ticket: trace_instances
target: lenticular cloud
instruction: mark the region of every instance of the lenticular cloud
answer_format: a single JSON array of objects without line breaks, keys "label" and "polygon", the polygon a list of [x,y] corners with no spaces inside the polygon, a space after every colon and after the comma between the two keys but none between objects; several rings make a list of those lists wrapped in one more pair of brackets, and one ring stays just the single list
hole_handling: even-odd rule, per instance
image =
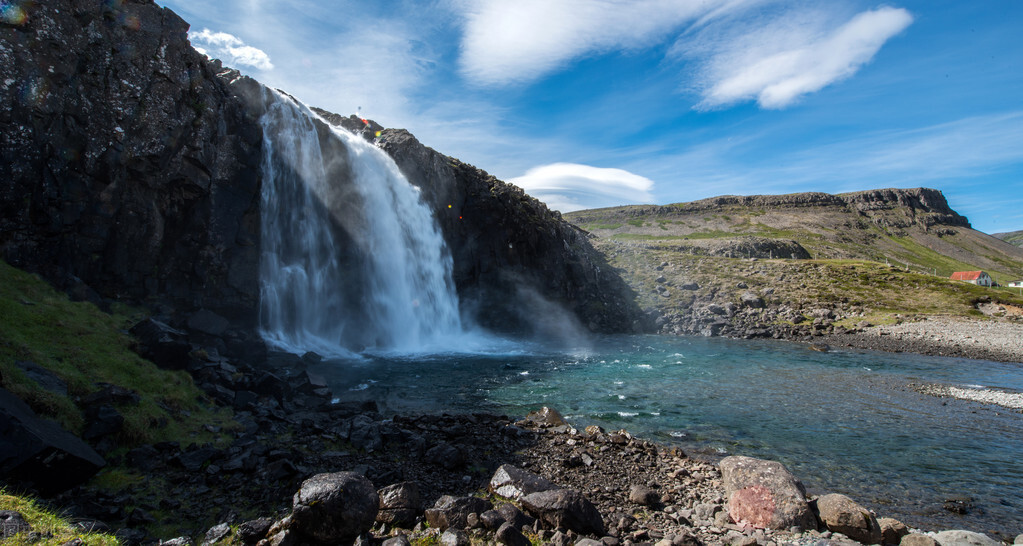
[{"label": "lenticular cloud", "polygon": [[906,10],[886,7],[861,13],[833,30],[825,29],[821,21],[808,20],[796,24],[785,18],[781,18],[754,32],[724,40],[718,34],[711,39],[706,31],[697,39],[676,44],[674,53],[697,59],[703,65],[697,75],[697,86],[704,98],[697,108],[710,109],[754,99],[761,107],[775,109],[789,106],[803,96],[851,76],[873,59],[885,42],[905,29],[912,21],[912,17]]}]

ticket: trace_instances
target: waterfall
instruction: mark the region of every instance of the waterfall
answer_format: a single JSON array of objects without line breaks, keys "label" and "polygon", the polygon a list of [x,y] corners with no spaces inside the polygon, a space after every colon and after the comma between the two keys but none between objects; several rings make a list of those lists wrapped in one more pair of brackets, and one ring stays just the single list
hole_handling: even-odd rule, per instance
[{"label": "waterfall", "polygon": [[369,350],[411,352],[443,348],[445,340],[461,332],[458,301],[452,278],[452,260],[431,211],[388,155],[359,136],[324,122],[305,106],[276,91],[265,90],[264,103],[268,106],[261,120],[263,131],[262,242],[260,272],[261,294],[260,322],[263,336],[271,345],[292,352],[315,351],[329,356]]}]

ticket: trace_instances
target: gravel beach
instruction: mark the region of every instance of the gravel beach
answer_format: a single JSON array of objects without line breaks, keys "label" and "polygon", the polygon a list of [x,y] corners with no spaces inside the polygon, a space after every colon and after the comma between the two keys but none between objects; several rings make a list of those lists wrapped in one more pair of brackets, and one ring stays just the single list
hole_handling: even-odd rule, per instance
[{"label": "gravel beach", "polygon": [[819,340],[832,345],[895,352],[911,352],[920,354],[988,360],[1023,364],[1023,322],[941,317],[927,317],[917,321],[908,321],[893,325],[876,326],[859,333],[823,336]]}]

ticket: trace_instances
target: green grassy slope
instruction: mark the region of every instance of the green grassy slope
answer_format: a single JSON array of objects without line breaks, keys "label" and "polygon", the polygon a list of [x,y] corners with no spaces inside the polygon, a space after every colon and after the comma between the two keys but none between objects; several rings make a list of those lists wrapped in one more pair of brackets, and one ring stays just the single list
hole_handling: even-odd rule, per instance
[{"label": "green grassy slope", "polygon": [[1019,230],[1021,231],[1017,231],[1002,233],[997,233],[991,235],[995,237],[1013,245],[1019,247],[1023,247],[1023,230]]},{"label": "green grassy slope", "polygon": [[[140,397],[139,405],[123,405],[117,408],[126,419],[118,440],[124,446],[164,440],[192,441],[209,440],[209,434],[202,429],[204,424],[223,425],[231,421],[231,412],[215,408],[186,372],[161,370],[131,351],[133,340],[124,330],[142,316],[136,311],[122,307],[113,314],[106,314],[88,302],[73,302],[40,279],[0,261],[0,372],[3,386],[30,405],[39,414],[56,420],[72,432],[81,433],[86,419],[75,401],[100,389],[101,382],[134,390]],[[24,373],[17,361],[30,361],[52,372],[68,385],[68,397],[48,392]]]}]

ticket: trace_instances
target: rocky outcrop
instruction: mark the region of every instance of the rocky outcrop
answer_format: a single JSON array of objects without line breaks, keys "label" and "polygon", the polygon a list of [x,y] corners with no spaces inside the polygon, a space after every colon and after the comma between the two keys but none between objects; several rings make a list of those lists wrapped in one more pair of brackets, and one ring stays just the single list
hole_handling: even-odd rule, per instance
[{"label": "rocky outcrop", "polygon": [[185,35],[189,25],[172,12],[149,1],[86,3],[58,0],[22,4],[26,17],[0,25],[0,255],[11,264],[39,272],[65,290],[87,284],[86,294],[168,304],[185,311],[205,307],[236,321],[252,323],[258,292],[260,130],[217,72],[217,68],[192,49]]},{"label": "rocky outcrop", "polygon": [[88,445],[55,423],[38,417],[26,404],[5,389],[0,388],[0,479],[19,486],[32,488],[45,495],[50,495],[70,488],[90,478],[106,464],[105,460]]}]

